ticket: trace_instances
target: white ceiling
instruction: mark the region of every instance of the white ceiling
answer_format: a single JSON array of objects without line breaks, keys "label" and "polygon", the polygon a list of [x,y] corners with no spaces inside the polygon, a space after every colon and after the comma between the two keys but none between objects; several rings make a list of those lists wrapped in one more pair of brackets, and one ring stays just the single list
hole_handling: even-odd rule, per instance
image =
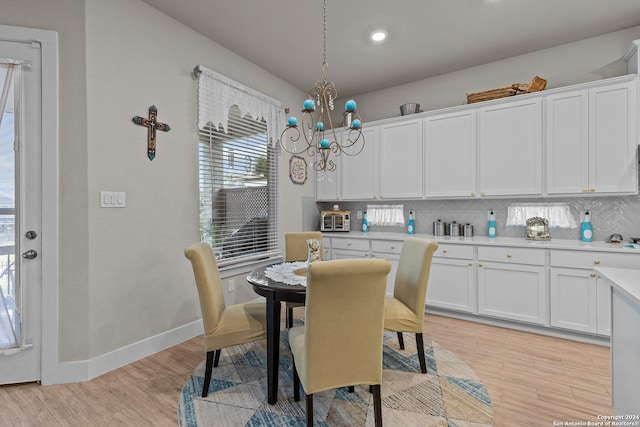
[{"label": "white ceiling", "polygon": [[[336,83],[341,98],[401,84],[640,25],[640,0],[327,0],[327,77]],[[190,27],[212,40],[307,92],[321,76],[323,0],[143,0],[148,4]],[[375,44],[369,40],[370,32],[382,27],[390,34],[384,44]]]}]

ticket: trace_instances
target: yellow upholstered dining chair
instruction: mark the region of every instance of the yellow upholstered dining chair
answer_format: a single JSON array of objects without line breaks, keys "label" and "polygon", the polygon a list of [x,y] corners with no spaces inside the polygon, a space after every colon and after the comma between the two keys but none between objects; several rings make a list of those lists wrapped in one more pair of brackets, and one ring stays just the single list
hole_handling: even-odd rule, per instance
[{"label": "yellow upholstered dining chair", "polygon": [[404,349],[402,332],[415,333],[420,366],[422,374],[427,372],[423,341],[423,327],[426,295],[429,276],[433,255],[438,246],[436,241],[410,237],[404,241],[399,260],[394,286],[393,296],[386,296],[385,307],[384,329],[397,332],[400,348]]},{"label": "yellow upholstered dining chair", "polygon": [[382,380],[383,323],[386,282],[391,266],[389,259],[343,259],[310,264],[307,274],[305,325],[289,328],[289,342],[293,357],[294,389],[294,400],[300,400],[300,383],[302,383],[306,396],[307,426],[313,426],[313,394],[335,388],[359,385],[369,385],[373,392],[374,400],[375,426],[382,426],[380,385]]},{"label": "yellow upholstered dining chair", "polygon": [[185,256],[191,261],[198,291],[204,330],[205,349],[207,353],[205,375],[202,397],[207,397],[212,371],[212,365],[217,367],[222,348],[263,339],[266,339],[266,308],[263,300],[258,299],[245,303],[232,305],[227,307],[225,303],[221,279],[215,258],[211,248],[207,243],[200,243],[185,249]]},{"label": "yellow upholstered dining chair", "polygon": [[[311,232],[288,232],[284,234],[285,240],[285,262],[306,261],[308,257],[308,245],[307,240],[312,239],[319,240],[321,245],[319,252],[321,259],[323,255],[322,242],[322,233],[318,231]],[[286,302],[286,324],[289,329],[293,324],[293,308],[297,307],[304,306],[304,303]]]}]

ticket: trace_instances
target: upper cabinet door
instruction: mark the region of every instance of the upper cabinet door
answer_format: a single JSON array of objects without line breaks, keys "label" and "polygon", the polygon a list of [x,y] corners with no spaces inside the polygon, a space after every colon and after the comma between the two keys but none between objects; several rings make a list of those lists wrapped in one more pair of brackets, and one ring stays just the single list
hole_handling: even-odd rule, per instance
[{"label": "upper cabinet door", "polygon": [[[377,198],[378,192],[377,175],[378,153],[378,134],[379,130],[377,126],[363,128],[363,135],[365,139],[365,143],[362,150],[359,154],[352,156],[343,153],[340,157],[340,163],[337,167],[342,168],[341,175],[341,199],[346,200],[369,200]],[[343,133],[343,143],[349,132]]]},{"label": "upper cabinet door", "polygon": [[379,161],[380,195],[381,199],[416,198],[422,198],[423,168],[423,121],[418,119],[396,123],[380,125],[380,157]]},{"label": "upper cabinet door", "polygon": [[[316,201],[335,201],[340,199],[340,175],[341,171],[339,159],[334,159],[337,165],[336,169],[332,171],[324,170],[316,171],[314,170],[313,164],[307,166],[315,171],[316,178],[315,185]],[[337,131],[336,134],[337,142],[342,143],[342,139],[343,131]]]},{"label": "upper cabinet door", "polygon": [[476,149],[477,135],[475,110],[468,110],[456,113],[433,116],[425,119],[425,159],[424,163],[425,187],[425,196],[437,198],[450,197],[477,197],[476,156]]},{"label": "upper cabinet door", "polygon": [[587,192],[589,184],[589,161],[588,90],[579,90],[570,92],[551,95],[546,98],[547,106],[546,150],[547,168],[546,174],[547,194],[573,194]]},{"label": "upper cabinet door", "polygon": [[525,100],[507,102],[492,106],[484,107],[479,110],[480,116],[480,188],[481,196],[521,195],[542,195],[541,176],[542,137],[541,102],[540,97],[529,97]]},{"label": "upper cabinet door", "polygon": [[589,147],[590,159],[589,192],[594,194],[607,193],[637,193],[637,128],[636,80],[609,86],[589,89],[590,102],[589,123],[590,142]]}]

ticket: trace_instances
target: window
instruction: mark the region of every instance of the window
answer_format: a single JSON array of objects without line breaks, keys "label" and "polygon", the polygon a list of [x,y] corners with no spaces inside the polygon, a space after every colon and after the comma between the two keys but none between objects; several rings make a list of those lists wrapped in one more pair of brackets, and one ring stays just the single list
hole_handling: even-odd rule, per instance
[{"label": "window", "polygon": [[[278,151],[273,139],[274,130],[271,122],[279,119],[281,109],[279,103],[208,70],[197,67],[200,72],[199,166],[200,220],[201,240],[211,244],[220,268],[279,256],[277,220],[278,196]],[[251,103],[260,103],[260,108],[251,107]],[[270,109],[277,109],[276,113],[263,113]]]}]

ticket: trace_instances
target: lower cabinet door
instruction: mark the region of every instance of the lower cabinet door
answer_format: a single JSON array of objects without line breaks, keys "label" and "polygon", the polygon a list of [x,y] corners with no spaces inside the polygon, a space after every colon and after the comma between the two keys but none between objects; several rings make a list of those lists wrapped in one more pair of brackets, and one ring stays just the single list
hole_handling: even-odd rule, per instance
[{"label": "lower cabinet door", "polygon": [[538,324],[545,324],[546,315],[545,266],[488,262],[479,262],[478,267],[478,314]]},{"label": "lower cabinet door", "polygon": [[427,290],[426,301],[426,305],[436,307],[465,312],[475,312],[475,286],[473,262],[471,260],[453,259],[442,259],[434,258],[432,262]]},{"label": "lower cabinet door", "polygon": [[550,268],[550,320],[551,326],[583,332],[596,333],[597,312],[596,283],[596,275],[589,270],[562,268]]}]

